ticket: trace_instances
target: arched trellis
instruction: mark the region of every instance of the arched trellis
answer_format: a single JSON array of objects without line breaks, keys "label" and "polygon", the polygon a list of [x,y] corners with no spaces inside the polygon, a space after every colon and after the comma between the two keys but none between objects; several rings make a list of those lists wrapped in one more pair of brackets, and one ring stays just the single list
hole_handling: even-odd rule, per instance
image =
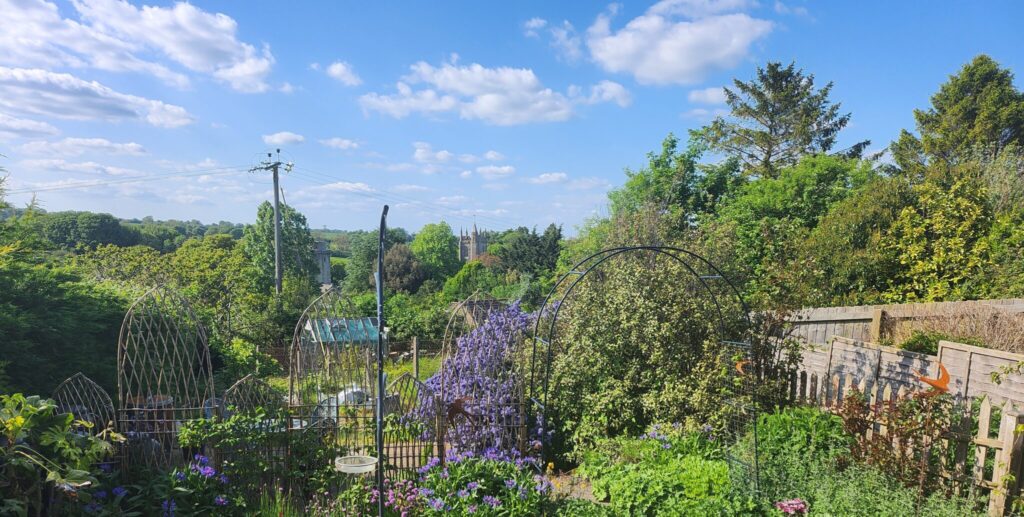
[{"label": "arched trellis", "polygon": [[277,417],[284,405],[280,394],[264,381],[253,374],[248,374],[237,381],[223,393],[222,403],[223,407],[223,416],[226,418],[235,413],[246,413],[262,409],[269,417]]},{"label": "arched trellis", "polygon": [[[725,401],[732,409],[733,418],[729,422],[726,429],[715,430],[734,435],[750,431],[753,438],[752,457],[727,457],[756,491],[758,487],[757,426],[757,407],[753,400],[754,386],[767,370],[765,358],[755,338],[750,312],[739,290],[716,265],[701,255],[682,248],[663,246],[626,246],[602,250],[581,260],[560,277],[547,296],[533,326],[533,345],[530,355],[530,380],[528,384],[528,398],[534,405],[538,417],[543,423],[551,413],[549,405],[549,383],[559,346],[557,333],[559,316],[575,290],[587,278],[600,274],[601,266],[614,259],[640,254],[647,254],[651,260],[649,267],[656,267],[657,259],[662,258],[679,265],[696,288],[711,301],[718,331],[718,344],[726,353],[717,354],[727,363],[722,365],[729,377],[722,386],[731,396]],[[727,302],[734,307],[733,314],[727,314]],[[738,326],[729,322],[729,315],[739,322]]]},{"label": "arched trellis", "polygon": [[128,437],[123,461],[130,467],[166,468],[183,463],[187,455],[178,445],[176,434],[183,423],[204,417],[206,413],[217,412],[219,403],[216,398],[209,351],[205,330],[184,298],[167,287],[157,287],[136,300],[126,314],[120,332],[118,348],[118,385],[119,397],[118,430]]},{"label": "arched trellis", "polygon": [[60,412],[73,414],[76,420],[87,422],[92,425],[87,431],[91,434],[95,435],[106,429],[115,426],[116,417],[112,400],[105,390],[81,372],[78,372],[61,383],[54,391],[53,398]]},{"label": "arched trellis", "polygon": [[379,332],[377,317],[361,317],[349,299],[342,295],[339,288],[333,287],[322,294],[307,307],[296,324],[290,351],[288,408],[290,416],[288,428],[295,438],[291,442],[312,436],[320,437],[329,451],[321,457],[331,459],[345,455],[371,455],[375,448],[374,430],[376,389],[376,363],[375,352]]},{"label": "arched trellis", "polygon": [[477,292],[452,307],[442,348],[440,371],[428,383],[438,392],[441,412],[438,424],[438,446],[443,457],[447,448],[457,452],[481,452],[487,449],[496,449],[511,453],[525,451],[527,435],[526,408],[524,393],[527,377],[523,369],[521,342],[527,328],[528,317],[515,305],[511,306],[484,294]]}]

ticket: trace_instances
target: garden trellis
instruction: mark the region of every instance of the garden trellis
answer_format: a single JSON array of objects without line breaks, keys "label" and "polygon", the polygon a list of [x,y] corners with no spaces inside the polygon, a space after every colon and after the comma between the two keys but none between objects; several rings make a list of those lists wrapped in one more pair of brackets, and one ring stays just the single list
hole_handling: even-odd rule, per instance
[{"label": "garden trellis", "polygon": [[73,414],[76,420],[87,422],[92,425],[87,432],[95,435],[110,427],[114,427],[115,412],[112,400],[105,390],[81,372],[78,372],[61,383],[54,391],[53,397],[59,411]]},{"label": "garden trellis", "polygon": [[[601,269],[612,261],[635,260],[638,267],[646,268],[655,275],[663,275],[675,267],[679,273],[672,281],[675,288],[681,288],[689,296],[707,300],[710,309],[703,316],[713,319],[715,340],[702,354],[719,363],[717,370],[727,372],[719,385],[711,388],[722,393],[727,408],[725,420],[707,430],[719,436],[735,438],[747,433],[752,433],[754,445],[750,457],[727,457],[737,474],[757,491],[758,479],[756,391],[758,384],[772,374],[775,359],[764,341],[756,339],[749,311],[740,293],[721,270],[706,258],[685,249],[659,246],[630,246],[607,249],[593,254],[581,260],[559,278],[547,297],[533,326],[533,343],[529,360],[530,375],[526,395],[542,424],[557,417],[558,408],[552,406],[551,394],[559,388],[557,378],[552,384],[553,364],[566,347],[559,339],[560,316],[592,318],[593,323],[599,323],[601,310],[582,311],[578,314],[567,308],[573,304],[573,294],[582,286],[592,287],[599,301],[603,296],[606,270]],[[551,437],[546,433],[535,443],[541,446]],[[646,285],[628,286],[637,290],[650,288]],[[632,317],[639,320],[645,316],[639,312]]]},{"label": "garden trellis", "polygon": [[220,401],[216,398],[209,352],[205,331],[185,299],[168,288],[158,287],[143,295],[128,310],[121,328],[118,347],[118,385],[119,397],[118,430],[129,439],[124,447],[124,461],[127,466],[165,468],[181,464],[186,458],[177,441],[178,430],[184,422],[218,414]]},{"label": "garden trellis", "polygon": [[526,452],[527,420],[524,392],[526,373],[524,369],[522,342],[530,320],[515,303],[511,306],[475,292],[470,297],[453,307],[445,335],[440,372],[427,383],[436,389],[440,398],[438,434],[438,446],[443,454],[448,448],[454,453],[481,453],[489,448],[508,452]]}]

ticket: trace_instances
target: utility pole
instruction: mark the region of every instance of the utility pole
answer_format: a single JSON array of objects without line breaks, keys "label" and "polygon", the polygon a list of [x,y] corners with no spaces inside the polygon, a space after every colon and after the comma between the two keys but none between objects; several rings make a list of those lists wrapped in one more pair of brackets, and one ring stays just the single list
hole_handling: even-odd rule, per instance
[{"label": "utility pole", "polygon": [[281,227],[280,204],[279,171],[281,165],[285,165],[286,172],[291,170],[293,163],[282,164],[280,160],[280,149],[277,149],[277,159],[272,161],[272,154],[267,152],[267,161],[263,162],[258,166],[251,168],[249,172],[272,171],[274,194],[273,214],[274,220],[274,252],[275,274],[275,291],[279,296],[282,291],[282,280],[283,276],[280,237]]}]

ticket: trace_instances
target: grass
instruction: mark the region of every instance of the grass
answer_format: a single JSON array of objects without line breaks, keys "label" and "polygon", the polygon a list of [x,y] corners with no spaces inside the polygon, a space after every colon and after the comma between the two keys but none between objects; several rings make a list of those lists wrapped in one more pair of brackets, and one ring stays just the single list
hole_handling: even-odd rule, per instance
[{"label": "grass", "polygon": [[[436,374],[440,367],[441,361],[440,355],[432,357],[421,357],[419,361],[419,375],[418,380],[423,381]],[[389,379],[393,380],[404,374],[413,372],[413,362],[409,360],[385,364],[385,371]]]}]

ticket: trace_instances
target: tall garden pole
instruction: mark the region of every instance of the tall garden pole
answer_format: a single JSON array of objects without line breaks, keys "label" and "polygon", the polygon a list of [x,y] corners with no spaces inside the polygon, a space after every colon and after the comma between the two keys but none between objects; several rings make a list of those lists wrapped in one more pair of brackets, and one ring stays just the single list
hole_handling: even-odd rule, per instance
[{"label": "tall garden pole", "polygon": [[383,517],[384,512],[384,405],[386,388],[384,374],[384,332],[385,324],[383,283],[384,279],[383,257],[385,252],[386,220],[389,206],[385,205],[381,216],[379,232],[376,283],[377,316],[378,322],[377,353],[377,388],[375,441],[377,450],[378,461],[376,471],[376,481],[378,493],[377,502],[377,517]]}]

